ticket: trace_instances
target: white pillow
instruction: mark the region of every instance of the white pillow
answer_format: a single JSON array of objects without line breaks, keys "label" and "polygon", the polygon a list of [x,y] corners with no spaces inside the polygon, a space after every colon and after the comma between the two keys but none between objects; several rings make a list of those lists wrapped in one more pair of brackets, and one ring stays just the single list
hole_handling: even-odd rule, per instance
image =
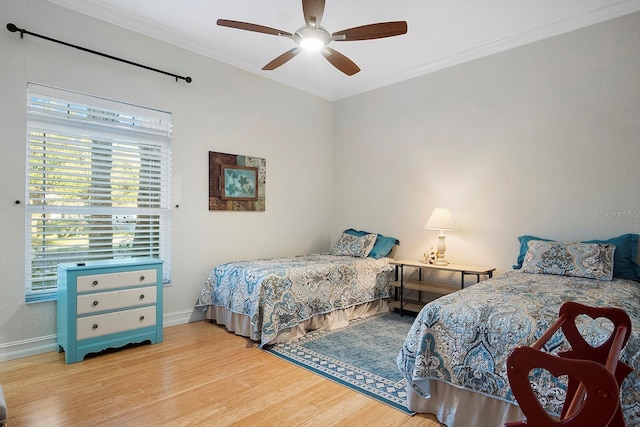
[{"label": "white pillow", "polygon": [[363,236],[356,236],[345,233],[343,233],[340,238],[335,244],[330,253],[333,255],[337,255],[359,257],[367,257],[374,245],[378,234],[367,234]]},{"label": "white pillow", "polygon": [[543,274],[553,274],[602,280],[612,280],[614,253],[616,246],[609,244],[583,243],[579,242],[565,243],[566,242],[532,240],[528,244],[528,248],[523,262],[521,271],[525,272]]}]

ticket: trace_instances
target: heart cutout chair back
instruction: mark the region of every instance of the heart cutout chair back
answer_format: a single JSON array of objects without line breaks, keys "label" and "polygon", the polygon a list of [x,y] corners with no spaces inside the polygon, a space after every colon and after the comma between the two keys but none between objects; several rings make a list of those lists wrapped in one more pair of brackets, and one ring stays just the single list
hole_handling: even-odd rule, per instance
[{"label": "heart cutout chair back", "polygon": [[[625,426],[619,403],[619,388],[625,377],[631,372],[632,368],[618,360],[620,351],[626,343],[631,333],[631,322],[629,317],[622,309],[591,307],[572,302],[565,302],[559,312],[559,319],[530,347],[518,347],[513,350],[507,361],[507,373],[513,393],[527,420],[505,424],[509,427],[524,426],[549,427],[553,426],[582,427]],[[540,403],[532,388],[528,375],[535,369],[545,369],[556,377],[568,376],[567,394],[560,419],[549,415]],[[582,337],[575,323],[576,317],[586,315],[593,319],[604,318],[609,319],[614,326],[611,336],[602,344],[592,346]],[[560,327],[572,349],[555,356],[540,350],[549,339]]]}]

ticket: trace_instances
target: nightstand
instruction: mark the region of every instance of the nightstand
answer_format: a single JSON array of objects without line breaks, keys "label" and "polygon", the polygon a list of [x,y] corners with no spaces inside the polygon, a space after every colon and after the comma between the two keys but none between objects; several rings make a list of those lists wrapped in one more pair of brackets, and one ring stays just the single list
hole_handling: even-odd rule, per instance
[{"label": "nightstand", "polygon": [[[404,295],[405,289],[429,292],[440,295],[445,295],[464,288],[465,284],[465,277],[468,275],[476,276],[476,283],[480,281],[480,276],[492,277],[496,268],[478,266],[453,264],[441,265],[430,264],[418,261],[408,260],[397,260],[390,263],[395,266],[395,281],[390,283],[396,288],[396,300],[390,303],[391,308],[400,308],[401,315],[405,310],[414,312],[418,312],[425,303],[419,300],[405,300]],[[451,285],[423,280],[423,274],[434,271],[446,271],[460,274],[461,281],[459,288]],[[418,280],[405,280],[405,267],[412,268],[418,275]]]}]

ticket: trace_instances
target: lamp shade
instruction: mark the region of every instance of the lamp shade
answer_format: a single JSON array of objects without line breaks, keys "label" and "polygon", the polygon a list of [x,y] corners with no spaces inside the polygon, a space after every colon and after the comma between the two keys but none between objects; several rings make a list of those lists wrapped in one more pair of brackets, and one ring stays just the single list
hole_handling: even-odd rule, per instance
[{"label": "lamp shade", "polygon": [[432,213],[424,227],[426,229],[447,230],[452,231],[456,231],[456,226],[451,213],[449,209],[445,208],[435,208]]}]

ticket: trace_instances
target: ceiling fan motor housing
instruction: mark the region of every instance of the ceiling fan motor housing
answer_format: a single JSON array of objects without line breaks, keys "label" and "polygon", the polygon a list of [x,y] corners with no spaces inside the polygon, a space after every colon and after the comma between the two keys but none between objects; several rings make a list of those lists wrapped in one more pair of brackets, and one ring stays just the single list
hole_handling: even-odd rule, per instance
[{"label": "ceiling fan motor housing", "polygon": [[306,50],[318,50],[328,45],[331,40],[331,36],[328,31],[321,26],[314,27],[305,25],[301,27],[294,33],[293,38],[296,44]]}]

